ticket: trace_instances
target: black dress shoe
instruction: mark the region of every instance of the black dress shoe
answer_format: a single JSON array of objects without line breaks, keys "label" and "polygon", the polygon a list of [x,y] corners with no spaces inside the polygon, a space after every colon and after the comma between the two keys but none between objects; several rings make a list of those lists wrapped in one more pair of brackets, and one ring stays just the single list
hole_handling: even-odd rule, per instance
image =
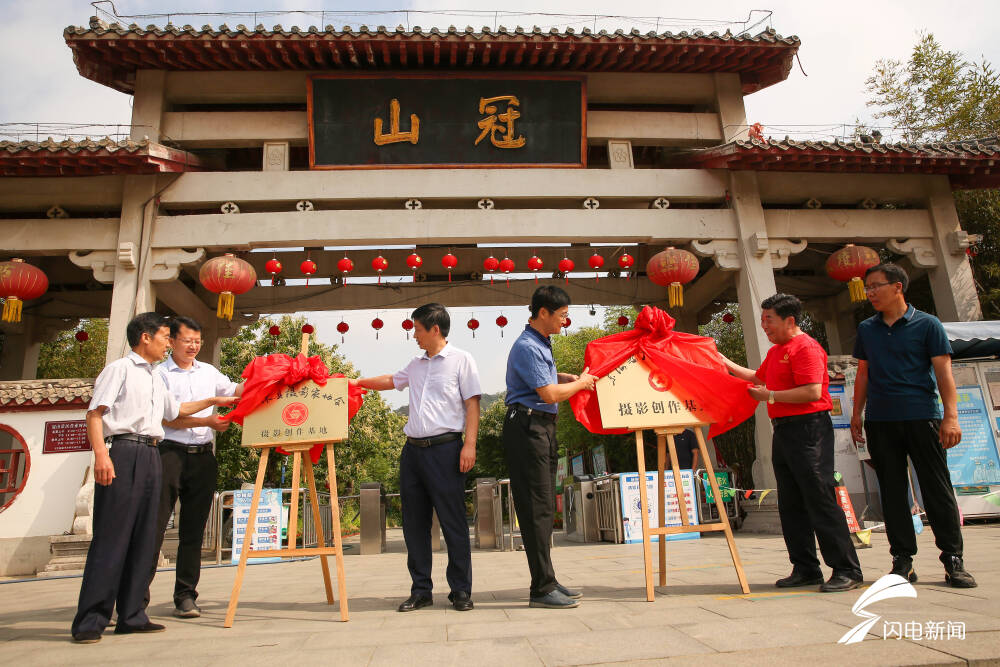
[{"label": "black dress shoe", "polygon": [[433,605],[433,598],[425,595],[413,594],[397,608],[399,612],[407,612],[416,610],[424,607]]},{"label": "black dress shoe", "polygon": [[794,571],[790,576],[780,579],[775,582],[775,586],[779,588],[785,588],[805,586],[816,585],[822,584],[823,580],[821,575],[811,576],[805,576]]},{"label": "black dress shoe", "polygon": [[973,588],[978,586],[972,575],[965,570],[963,560],[960,556],[954,555],[941,556],[946,570],[945,581],[953,587],[960,588]]},{"label": "black dress shoe", "polygon": [[73,638],[74,642],[82,644],[90,644],[99,642],[101,639],[101,633],[97,631],[84,631],[73,634]]},{"label": "black dress shoe", "polygon": [[465,611],[472,610],[474,606],[471,600],[469,593],[462,591],[455,591],[449,594],[449,599],[452,603],[453,607],[458,611]]},{"label": "black dress shoe", "polygon": [[850,577],[845,574],[831,574],[829,578],[820,585],[819,590],[824,593],[839,593],[852,590],[860,586],[863,579],[859,578]]},{"label": "black dress shoe", "polygon": [[162,632],[166,629],[164,625],[150,622],[147,622],[146,624],[138,626],[127,626],[122,623],[118,623],[115,628],[115,634],[148,633],[153,633]]}]

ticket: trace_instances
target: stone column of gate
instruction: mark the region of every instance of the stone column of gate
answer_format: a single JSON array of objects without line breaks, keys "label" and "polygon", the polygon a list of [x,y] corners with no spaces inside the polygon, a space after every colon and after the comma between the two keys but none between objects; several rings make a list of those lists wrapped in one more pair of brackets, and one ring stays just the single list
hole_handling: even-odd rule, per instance
[{"label": "stone column of gate", "polygon": [[[760,327],[761,312],[760,303],[776,292],[771,256],[767,246],[767,231],[755,172],[735,171],[730,174],[730,191],[737,230],[737,251],[740,267],[737,279],[737,292],[747,356],[747,367],[758,368],[771,345]],[[771,441],[773,432],[766,410],[766,405],[762,403],[756,411],[755,431],[756,457],[752,468],[755,488],[775,488],[775,481],[771,461]]]},{"label": "stone column of gate", "polygon": [[936,267],[930,268],[929,277],[937,315],[943,321],[975,321],[983,318],[971,267],[965,250],[969,247],[968,235],[961,229],[950,185],[947,176],[928,176],[926,190],[928,194],[927,205],[932,227],[932,246],[939,260]]},{"label": "stone column of gate", "polygon": [[4,323],[3,328],[4,339],[0,354],[0,380],[28,380],[36,378],[40,347],[40,340],[37,334],[38,318],[31,315],[25,314],[20,323]]}]

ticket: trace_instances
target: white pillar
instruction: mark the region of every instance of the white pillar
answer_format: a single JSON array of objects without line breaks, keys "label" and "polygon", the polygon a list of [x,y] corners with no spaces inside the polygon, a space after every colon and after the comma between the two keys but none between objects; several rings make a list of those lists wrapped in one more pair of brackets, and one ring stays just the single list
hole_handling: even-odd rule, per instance
[{"label": "white pillar", "polygon": [[961,229],[949,182],[946,176],[927,177],[928,205],[932,227],[932,243],[939,260],[937,266],[930,269],[929,277],[937,315],[943,321],[973,321],[982,319],[982,313],[970,264],[963,245],[960,240]]},{"label": "white pillar", "polygon": [[748,136],[748,127],[743,98],[742,85],[739,74],[729,73],[713,73],[715,87],[716,109],[718,114],[724,143],[740,139],[746,140]]},{"label": "white pillar", "polygon": [[216,317],[213,321],[205,322],[199,322],[202,327],[201,333],[203,342],[202,347],[198,356],[199,360],[212,365],[218,369],[221,357],[221,344],[224,337],[227,337],[221,332]]},{"label": "white pillar", "polygon": [[133,97],[131,140],[138,141],[146,138],[153,142],[159,142],[165,98],[165,79],[167,74],[165,70],[141,70],[136,71],[135,90]]},{"label": "white pillar", "polygon": [[[747,367],[758,368],[771,345],[760,327],[761,312],[760,303],[768,297],[776,293],[776,289],[770,252],[760,252],[758,239],[767,239],[767,231],[757,183],[756,173],[748,171],[733,171],[730,176],[730,189],[737,225],[737,250],[742,267],[737,278],[737,290],[747,357]],[[756,411],[755,430],[756,456],[753,466],[754,485],[758,488],[774,488],[775,482],[771,461],[771,441],[773,433],[766,409],[766,405],[762,403]]]}]

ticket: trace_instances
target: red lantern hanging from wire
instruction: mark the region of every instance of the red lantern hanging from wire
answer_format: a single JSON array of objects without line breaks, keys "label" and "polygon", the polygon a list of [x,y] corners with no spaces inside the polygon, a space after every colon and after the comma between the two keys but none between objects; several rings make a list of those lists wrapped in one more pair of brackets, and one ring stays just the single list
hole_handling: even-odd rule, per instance
[{"label": "red lantern hanging from wire", "polygon": [[343,283],[346,284],[347,277],[354,268],[354,262],[345,254],[345,256],[337,262],[337,267],[342,276]]},{"label": "red lantern hanging from wire", "polygon": [[456,256],[449,252],[443,256],[441,261],[442,265],[448,272],[448,281],[452,282],[452,271],[457,265],[458,261]]},{"label": "red lantern hanging from wire", "polygon": [[572,322],[571,318],[567,317],[563,320],[563,324],[564,334],[568,335],[568,328],[571,326]]},{"label": "red lantern hanging from wire", "polygon": [[566,284],[569,284],[569,273],[574,270],[575,265],[573,261],[567,257],[565,255],[564,258],[558,262],[558,266],[559,272],[563,274],[565,278]]},{"label": "red lantern hanging from wire", "polygon": [[507,286],[509,287],[509,275],[514,271],[515,267],[515,262],[506,256],[499,263],[499,268],[502,273],[505,274]]},{"label": "red lantern hanging from wire", "polygon": [[534,279],[536,284],[538,283],[538,272],[543,269],[544,265],[543,260],[536,255],[533,255],[527,262],[528,267],[535,275]]},{"label": "red lantern hanging from wire", "polygon": [[496,318],[496,325],[500,328],[501,338],[503,338],[503,331],[504,327],[508,325],[508,319],[503,315],[501,315]]},{"label": "red lantern hanging from wire", "polygon": [[306,323],[301,328],[301,332],[306,335],[310,335],[314,333],[315,329],[313,325]]},{"label": "red lantern hanging from wire", "polygon": [[313,261],[309,255],[307,255],[307,259],[300,264],[300,270],[306,277],[306,287],[309,283],[309,277],[317,272],[318,268],[317,264]]},{"label": "red lantern hanging from wire", "polygon": [[475,331],[479,328],[480,324],[478,320],[473,317],[467,323],[468,328],[472,331],[473,338],[475,338]]},{"label": "red lantern hanging from wire", "polygon": [[276,286],[278,283],[278,275],[282,270],[283,267],[281,262],[275,257],[273,257],[265,263],[265,269],[271,276],[271,282],[272,286]]},{"label": "red lantern hanging from wire", "polygon": [[377,272],[378,278],[378,284],[382,283],[381,282],[381,276],[383,272],[388,268],[388,262],[381,254],[372,260],[371,265],[373,270]]},{"label": "red lantern hanging from wire", "polygon": [[727,324],[733,323],[735,320],[735,316],[731,313],[728,312],[722,315],[722,321]]},{"label": "red lantern hanging from wire", "polygon": [[406,263],[413,273],[413,281],[416,282],[416,272],[423,265],[423,260],[421,256],[415,252],[409,255],[406,259]]},{"label": "red lantern hanging from wire", "polygon": [[408,319],[404,319],[401,325],[406,334],[406,339],[409,340],[409,332],[414,328],[414,324],[411,319],[407,318]]},{"label": "red lantern hanging from wire", "polygon": [[683,285],[693,280],[697,275],[699,268],[698,260],[693,253],[685,250],[669,247],[650,258],[646,268],[647,276],[652,283],[668,287],[668,299],[669,307],[683,307]]},{"label": "red lantern hanging from wire", "polygon": [[202,265],[199,274],[199,279],[203,286],[210,291],[219,294],[217,309],[217,318],[231,320],[234,312],[235,295],[243,294],[252,288],[256,283],[256,273],[252,265],[230,253],[210,259]]},{"label": "red lantern hanging from wire", "polygon": [[15,258],[9,261],[0,262],[0,294],[4,299],[2,321],[9,322],[21,322],[23,301],[37,298],[43,295],[48,289],[48,278],[43,271],[19,258]]},{"label": "red lantern hanging from wire", "polygon": [[595,270],[595,282],[599,282],[599,271],[603,266],[605,262],[604,258],[596,252],[588,259],[588,263],[591,269]]},{"label": "red lantern hanging from wire", "polygon": [[268,331],[270,336],[272,337],[272,348],[275,349],[277,345],[277,340],[280,335],[281,331],[280,326],[276,325],[270,326]]},{"label": "red lantern hanging from wire", "polygon": [[372,320],[371,324],[372,328],[376,330],[376,340],[379,336],[379,331],[384,327],[384,323],[378,316]]},{"label": "red lantern hanging from wire", "polygon": [[878,252],[869,247],[847,244],[845,247],[833,253],[828,259],[825,266],[827,274],[834,279],[848,284],[851,301],[857,303],[867,299],[863,281],[867,269],[880,263]]},{"label": "red lantern hanging from wire", "polygon": [[500,264],[499,260],[492,255],[491,255],[483,261],[483,267],[486,272],[490,274],[490,284],[493,285],[493,276],[494,272],[498,269]]},{"label": "red lantern hanging from wire", "polygon": [[341,334],[342,338],[342,343],[344,343],[344,336],[350,329],[349,325],[345,321],[341,321],[336,327],[337,331]]},{"label": "red lantern hanging from wire", "polygon": [[628,273],[626,274],[626,278],[628,281],[631,267],[634,265],[635,259],[631,255],[627,253],[623,253],[618,259],[618,263],[620,268]]},{"label": "red lantern hanging from wire", "polygon": [[89,340],[89,335],[87,331],[83,330],[80,330],[75,333],[75,339],[77,340],[79,349],[79,353],[82,354],[83,350],[83,344]]},{"label": "red lantern hanging from wire", "polygon": [[617,323],[619,327],[624,328],[628,326],[630,322],[629,317],[622,315],[617,318]]}]

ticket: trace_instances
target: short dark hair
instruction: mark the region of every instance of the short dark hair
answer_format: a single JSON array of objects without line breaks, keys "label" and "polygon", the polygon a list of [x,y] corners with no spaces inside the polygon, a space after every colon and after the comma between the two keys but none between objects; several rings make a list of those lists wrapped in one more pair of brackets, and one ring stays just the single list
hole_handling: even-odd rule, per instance
[{"label": "short dark hair", "polygon": [[558,286],[546,285],[536,289],[532,296],[530,308],[531,318],[537,318],[541,309],[544,308],[552,314],[564,306],[569,306],[571,303],[570,297],[567,292]]},{"label": "short dark hair", "polygon": [[431,330],[435,325],[439,327],[442,337],[448,337],[450,330],[450,316],[445,306],[439,303],[429,303],[421,306],[414,310],[411,315],[413,320],[420,323],[424,329]]},{"label": "short dark hair", "polygon": [[909,279],[907,274],[903,268],[896,264],[887,262],[876,265],[867,269],[864,277],[866,278],[871,274],[877,272],[882,272],[890,283],[901,283],[903,294],[907,291],[909,283]]},{"label": "short dark hair", "polygon": [[169,326],[169,321],[167,317],[161,314],[154,312],[146,312],[136,315],[128,324],[126,330],[127,341],[130,347],[134,348],[140,343],[142,334],[146,333],[151,336],[155,336],[161,328]]},{"label": "short dark hair", "polygon": [[170,331],[170,337],[176,337],[180,332],[180,328],[183,326],[193,331],[200,332],[202,328],[198,322],[191,318],[184,316],[175,316],[169,321]]},{"label": "short dark hair", "polygon": [[777,315],[782,319],[789,317],[793,317],[796,324],[800,324],[802,312],[802,305],[800,300],[796,297],[792,295],[782,293],[778,293],[766,299],[761,303],[762,310],[774,310]]}]

